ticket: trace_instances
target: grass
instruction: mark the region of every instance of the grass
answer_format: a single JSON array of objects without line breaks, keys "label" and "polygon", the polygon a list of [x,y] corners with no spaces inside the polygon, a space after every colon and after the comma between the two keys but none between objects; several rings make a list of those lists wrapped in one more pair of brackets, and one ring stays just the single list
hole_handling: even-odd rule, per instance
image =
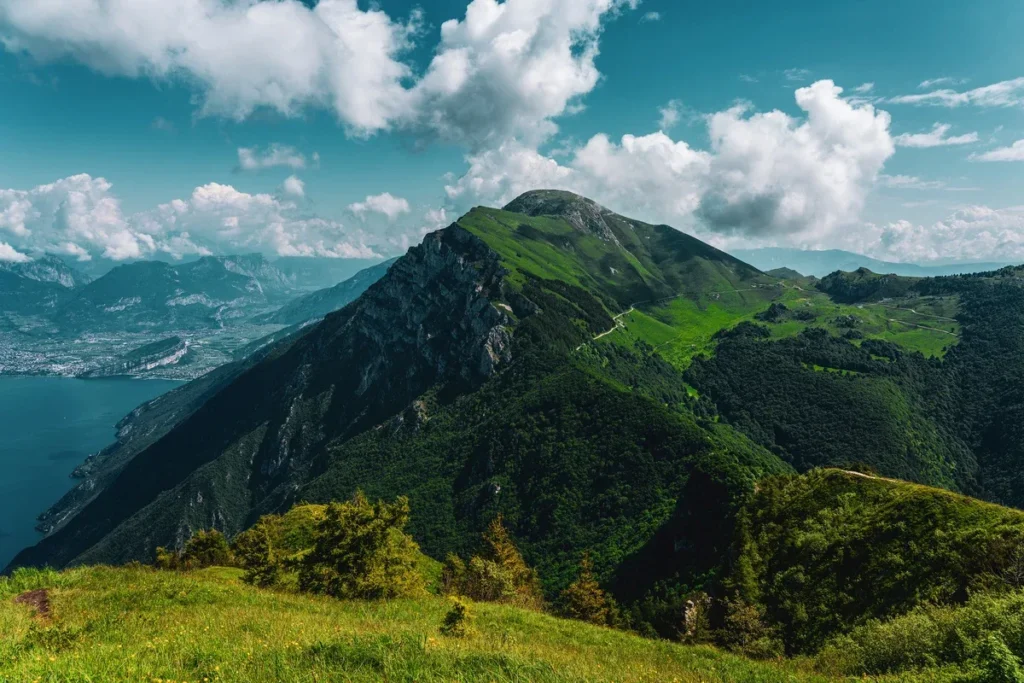
[{"label": "grass", "polygon": [[[369,603],[264,591],[239,583],[237,570],[216,568],[183,574],[140,568],[91,567],[21,576],[16,587],[0,582],[0,681],[106,681],[574,681],[823,681],[828,679],[785,664],[755,662],[707,647],[688,647],[518,609],[479,603],[471,604],[474,632],[465,639],[444,638],[438,631],[449,605],[445,598]],[[43,622],[11,598],[22,589],[50,586],[51,619]]]},{"label": "grass", "polygon": [[[716,343],[714,337],[719,331],[730,328],[743,321],[756,321],[768,325],[775,340],[795,336],[809,327],[824,327],[834,334],[842,335],[850,329],[838,321],[845,317],[855,319],[855,329],[865,337],[893,342],[910,351],[916,351],[930,357],[942,357],[948,348],[958,342],[959,325],[954,319],[958,303],[955,297],[929,298],[913,297],[876,304],[854,305],[836,304],[824,293],[787,286],[761,286],[745,290],[718,292],[696,298],[680,297],[656,304],[641,305],[622,319],[623,327],[600,340],[604,343],[616,343],[630,346],[639,339],[656,348],[661,355],[678,368],[685,369],[696,355],[714,353]],[[805,321],[790,315],[777,322],[757,321],[756,316],[773,303],[785,304],[793,314],[801,312],[814,317]]]}]

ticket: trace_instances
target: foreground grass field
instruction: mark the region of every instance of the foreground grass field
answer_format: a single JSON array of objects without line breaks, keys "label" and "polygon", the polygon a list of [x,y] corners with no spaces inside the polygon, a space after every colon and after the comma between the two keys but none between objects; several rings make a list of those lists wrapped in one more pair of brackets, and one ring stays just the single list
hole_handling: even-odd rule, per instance
[{"label": "foreground grass field", "polygon": [[[437,631],[450,604],[439,596],[420,600],[365,603],[263,591],[240,584],[236,570],[214,569],[185,574],[140,568],[95,567],[19,576],[0,585],[0,681],[98,682],[117,681],[661,681],[823,681],[828,679],[779,664],[754,662],[710,648],[682,646],[512,608],[477,603],[472,606],[474,633],[465,639],[446,638]],[[36,611],[43,593],[35,592],[35,606],[16,603],[18,596],[45,587],[44,616]]]}]

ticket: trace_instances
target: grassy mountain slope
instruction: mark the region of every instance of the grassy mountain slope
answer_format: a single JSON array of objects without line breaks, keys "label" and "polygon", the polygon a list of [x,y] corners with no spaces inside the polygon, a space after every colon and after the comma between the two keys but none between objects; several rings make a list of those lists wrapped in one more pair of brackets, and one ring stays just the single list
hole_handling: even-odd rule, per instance
[{"label": "grassy mountain slope", "polygon": [[[144,569],[95,567],[33,577],[16,584],[0,584],[0,679],[16,681],[49,680],[267,682],[325,680],[368,681],[526,681],[547,682],[750,681],[754,682],[823,681],[828,679],[779,664],[754,662],[707,647],[687,647],[508,607],[480,603],[472,605],[475,633],[464,639],[445,638],[437,631],[450,605],[443,598],[366,603],[264,591],[240,584],[237,570],[211,569],[185,575]],[[28,589],[48,588],[49,616],[44,621],[33,617],[30,609],[11,600]]]}]

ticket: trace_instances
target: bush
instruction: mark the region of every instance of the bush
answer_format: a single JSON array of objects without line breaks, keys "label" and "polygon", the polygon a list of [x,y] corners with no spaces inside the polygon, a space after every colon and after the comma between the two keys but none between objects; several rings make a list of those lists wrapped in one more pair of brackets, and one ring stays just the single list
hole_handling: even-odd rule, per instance
[{"label": "bush", "polygon": [[278,583],[281,571],[281,562],[276,553],[266,524],[261,520],[257,525],[237,536],[233,544],[233,551],[238,562],[245,571],[242,579],[247,583],[261,587],[269,587]]},{"label": "bush", "polygon": [[490,524],[487,532],[483,533],[484,549],[480,554],[471,558],[468,565],[456,556],[450,555],[444,568],[442,582],[446,592],[466,596],[476,600],[508,604],[530,609],[543,609],[544,601],[536,571],[528,566],[512,540],[499,514]]},{"label": "bush", "polygon": [[579,577],[562,592],[560,600],[560,610],[563,616],[599,625],[607,625],[609,621],[609,601],[594,576],[592,563],[589,554],[585,554],[581,560]]},{"label": "bush", "polygon": [[1021,669],[1020,662],[1000,636],[991,634],[982,644],[976,663],[980,676],[976,679],[978,683],[1024,683],[1024,673]]},{"label": "bush", "polygon": [[471,624],[472,618],[468,605],[461,599],[457,597],[452,597],[452,607],[446,615],[440,629],[441,634],[448,637],[461,638],[465,637],[471,634],[472,630]]},{"label": "bush", "polygon": [[169,570],[187,571],[216,566],[234,566],[234,558],[227,540],[221,532],[212,529],[198,531],[186,543],[182,551],[169,550],[163,547],[156,547],[155,566],[160,569]]},{"label": "bush", "polygon": [[321,593],[344,599],[383,599],[415,596],[425,592],[424,579],[417,570],[418,545],[403,531],[409,519],[409,499],[402,497],[390,504],[380,501],[372,504],[358,491],[351,501],[344,503],[332,503],[327,507],[324,518],[318,525],[312,549],[298,560],[300,590]]}]

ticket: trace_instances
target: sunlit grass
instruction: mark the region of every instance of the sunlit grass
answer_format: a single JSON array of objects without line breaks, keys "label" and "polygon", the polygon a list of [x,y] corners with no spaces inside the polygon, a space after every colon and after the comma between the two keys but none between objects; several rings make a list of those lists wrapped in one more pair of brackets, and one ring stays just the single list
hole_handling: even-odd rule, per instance
[{"label": "sunlit grass", "polygon": [[0,680],[9,681],[573,681],[810,681],[826,679],[781,664],[753,662],[706,647],[687,647],[527,611],[481,603],[472,604],[474,634],[464,639],[443,638],[437,631],[449,606],[445,598],[383,602],[340,602],[332,599],[258,590],[239,583],[237,570],[211,569],[187,575],[140,568],[93,568],[72,569],[57,579],[52,574],[32,584],[54,582],[61,585],[51,590],[52,621],[40,622],[23,606],[14,604],[8,592],[0,604]]}]

